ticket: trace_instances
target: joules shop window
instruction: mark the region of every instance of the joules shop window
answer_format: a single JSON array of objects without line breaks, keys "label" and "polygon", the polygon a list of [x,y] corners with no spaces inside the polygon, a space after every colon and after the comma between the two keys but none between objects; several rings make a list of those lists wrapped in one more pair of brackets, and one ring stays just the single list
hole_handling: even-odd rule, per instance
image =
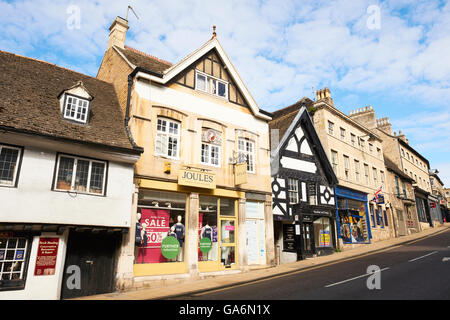
[{"label": "joules shop window", "polygon": [[142,189],[139,191],[138,210],[137,215],[135,249],[135,264],[183,262],[185,259],[184,254],[187,230],[186,225],[186,209],[187,195],[181,193],[147,190]]},{"label": "joules shop window", "polygon": [[66,191],[99,195],[105,195],[105,190],[106,178],[107,162],[85,158],[76,157],[67,155],[58,155],[57,166],[56,170],[57,174],[54,186],[54,190],[61,191]]}]

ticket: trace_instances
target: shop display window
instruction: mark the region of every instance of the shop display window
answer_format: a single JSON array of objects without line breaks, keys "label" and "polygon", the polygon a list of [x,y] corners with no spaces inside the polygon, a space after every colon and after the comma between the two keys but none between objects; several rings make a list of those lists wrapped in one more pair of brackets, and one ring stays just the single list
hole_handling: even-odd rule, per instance
[{"label": "shop display window", "polygon": [[[199,196],[199,240],[198,261],[218,261],[218,198],[214,197],[204,196]],[[211,243],[210,250],[205,249],[201,250],[200,245],[200,241],[205,238],[209,239]]]},{"label": "shop display window", "polygon": [[222,246],[221,249],[221,261],[222,265],[228,268],[235,264],[235,247]]},{"label": "shop display window", "polygon": [[344,243],[364,243],[368,241],[367,223],[366,218],[365,207],[365,203],[361,201],[354,200],[342,198],[338,198],[338,206],[339,232],[339,236],[343,239]]},{"label": "shop display window", "polygon": [[3,238],[0,238],[0,290],[6,288],[23,288],[26,272],[26,258],[28,254],[29,246],[29,241],[27,238],[19,237],[7,237]]},{"label": "shop display window", "polygon": [[220,215],[223,216],[234,216],[236,215],[235,208],[235,199],[227,198],[221,198],[220,201]]},{"label": "shop display window", "polygon": [[[136,225],[135,264],[152,263],[184,262],[184,253],[187,229],[186,226],[186,207],[187,195],[181,193],[147,190],[140,190],[139,194],[138,211],[137,215],[138,221]],[[179,247],[178,252],[174,258],[166,258],[162,249],[163,240],[167,237],[173,237],[178,241]]]},{"label": "shop display window", "polygon": [[332,242],[330,218],[319,218],[314,221],[314,238],[316,247],[332,247]]}]

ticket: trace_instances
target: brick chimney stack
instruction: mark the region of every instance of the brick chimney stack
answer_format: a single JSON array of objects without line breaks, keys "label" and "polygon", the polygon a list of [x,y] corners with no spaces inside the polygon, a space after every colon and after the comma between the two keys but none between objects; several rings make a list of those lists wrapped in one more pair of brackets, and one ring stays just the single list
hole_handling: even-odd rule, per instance
[{"label": "brick chimney stack", "polygon": [[382,131],[390,135],[393,135],[393,133],[391,125],[388,117],[384,117],[376,120],[377,122],[377,128]]},{"label": "brick chimney stack", "polygon": [[408,144],[409,144],[409,140],[407,139],[406,138],[405,134],[403,134],[401,130],[400,130],[397,137],[402,140]]},{"label": "brick chimney stack", "polygon": [[114,21],[111,26],[110,29],[110,33],[108,41],[108,45],[107,49],[108,49],[115,45],[121,48],[124,48],[125,43],[126,33],[129,28],[127,20],[122,18],[118,16]]},{"label": "brick chimney stack", "polygon": [[362,125],[369,129],[374,129],[378,126],[376,126],[376,121],[375,112],[372,107],[373,106],[368,106],[354,110],[350,112],[349,117],[356,121]]},{"label": "brick chimney stack", "polygon": [[323,101],[334,107],[334,102],[332,98],[331,97],[331,93],[328,87],[323,88],[325,89],[317,90],[316,94],[317,96],[317,102]]}]

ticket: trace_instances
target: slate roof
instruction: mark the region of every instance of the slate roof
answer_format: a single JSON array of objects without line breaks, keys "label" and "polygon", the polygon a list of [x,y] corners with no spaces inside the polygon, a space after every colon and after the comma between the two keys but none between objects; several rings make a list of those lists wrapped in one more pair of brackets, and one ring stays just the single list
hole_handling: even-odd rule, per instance
[{"label": "slate roof", "polygon": [[[2,95],[0,102],[0,128],[12,131],[36,134],[49,137],[106,146],[118,149],[125,152],[137,154],[142,152],[142,149],[132,144],[126,132],[124,124],[124,117],[112,84],[55,65],[50,63],[0,51],[0,91]],[[59,95],[64,91],[74,86],[80,81],[93,98],[90,105],[89,120],[88,124],[80,124],[63,118],[60,107]]]},{"label": "slate roof", "polygon": [[412,182],[415,180],[411,178],[411,177],[402,171],[390,158],[385,155],[384,156],[384,162],[387,169],[395,173],[402,178],[407,181]]}]

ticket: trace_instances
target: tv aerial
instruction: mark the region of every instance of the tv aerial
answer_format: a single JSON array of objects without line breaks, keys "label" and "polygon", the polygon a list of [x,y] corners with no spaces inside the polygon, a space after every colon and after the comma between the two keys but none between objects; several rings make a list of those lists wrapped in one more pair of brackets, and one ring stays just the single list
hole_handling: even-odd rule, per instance
[{"label": "tv aerial", "polygon": [[126,19],[128,22],[128,17],[130,9],[131,9],[131,10],[138,20],[139,20],[139,18],[133,8],[129,5],[128,4]]}]

